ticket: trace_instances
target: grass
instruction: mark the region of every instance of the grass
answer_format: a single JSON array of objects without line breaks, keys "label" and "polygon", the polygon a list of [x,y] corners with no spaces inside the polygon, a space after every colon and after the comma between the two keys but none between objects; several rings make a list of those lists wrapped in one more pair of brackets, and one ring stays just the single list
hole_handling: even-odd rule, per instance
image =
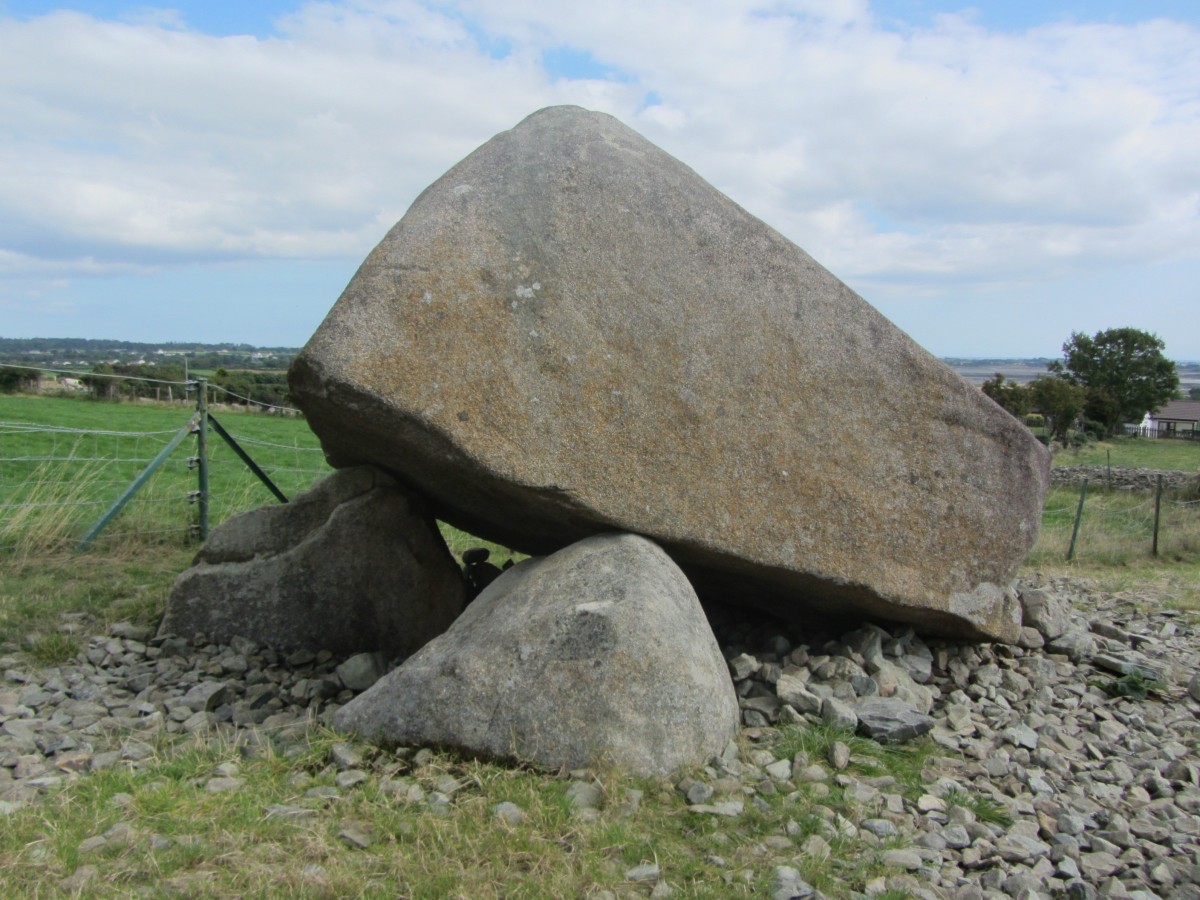
[{"label": "grass", "polygon": [[[796,848],[808,835],[830,832],[806,796],[774,795],[736,819],[693,814],[669,782],[599,773],[604,803],[594,816],[574,813],[566,798],[567,781],[550,773],[434,753],[423,763],[381,752],[370,764],[377,776],[335,798],[316,800],[305,795],[311,787],[332,785],[336,770],[330,763],[336,735],[316,730],[292,752],[271,745],[247,759],[232,742],[216,740],[163,748],[140,770],[109,770],[84,778],[45,800],[8,816],[0,840],[0,859],[9,896],[43,895],[88,865],[98,873],[86,885],[86,896],[116,897],[149,891],[200,897],[256,896],[367,897],[583,897],[602,890],[617,890],[623,896],[648,894],[626,877],[638,865],[654,862],[680,896],[703,898],[759,896],[768,891],[772,865],[764,860],[763,838],[792,832]],[[886,870],[879,863],[881,848],[850,838],[831,837],[832,855],[802,863],[802,876],[832,896],[840,896]],[[434,808],[427,800],[447,774],[461,786],[448,806]],[[232,771],[244,784],[232,793],[211,794],[206,784],[216,773]],[[493,813],[501,802],[517,804],[525,821],[509,825]],[[368,837],[366,848],[349,844],[342,836],[349,827]]]},{"label": "grass", "polygon": [[1111,697],[1127,697],[1144,701],[1151,692],[1165,698],[1168,693],[1168,685],[1158,679],[1144,675],[1140,670],[1135,670],[1129,673],[1118,677],[1090,680],[1089,685],[1099,688]]},{"label": "grass", "polygon": [[[0,437],[0,552],[9,551],[15,559],[40,560],[73,547],[176,432],[188,422],[194,410],[183,404],[100,402],[74,398],[0,395]],[[194,547],[198,508],[188,498],[198,488],[197,473],[189,467],[189,458],[196,453],[194,440],[188,438],[96,540],[103,553],[142,552],[149,544],[171,549]],[[233,437],[289,498],[295,496],[329,471],[317,439],[303,419],[224,409],[213,412]],[[215,432],[209,432],[210,527],[237,513],[277,501]],[[445,525],[442,533],[456,556],[473,546],[488,546],[494,563],[501,565],[513,554]],[[13,427],[11,423],[27,423],[29,427]]]},{"label": "grass", "polygon": [[812,762],[822,762],[827,759],[830,748],[836,741],[846,744],[850,751],[850,771],[869,777],[888,775],[896,779],[908,799],[915,800],[921,791],[923,769],[934,749],[931,743],[922,741],[885,745],[850,732],[815,725],[807,727],[785,726],[779,728],[773,752],[781,758],[793,758],[799,753]]},{"label": "grass", "polygon": [[158,623],[173,579],[191,562],[192,549],[154,546],[113,556],[104,552],[50,555],[37,558],[18,558],[0,552],[0,644],[29,649],[47,659],[66,650],[54,635],[82,632],[92,633],[120,620],[149,625]]},{"label": "grass", "polygon": [[970,810],[979,821],[998,825],[1007,828],[1013,824],[1013,817],[1006,807],[995,798],[985,795],[956,789],[948,792],[943,798],[943,802],[949,807],[957,806]]},{"label": "grass", "polygon": [[1151,439],[1121,436],[1114,437],[1076,449],[1061,450],[1054,456],[1054,465],[1061,466],[1092,465],[1131,468],[1143,468],[1180,471],[1200,471],[1200,442],[1174,439]]},{"label": "grass", "polygon": [[1069,575],[1089,578],[1111,593],[1131,593],[1166,599],[1167,604],[1181,609],[1200,610],[1200,504],[1189,496],[1165,491],[1160,508],[1158,555],[1153,555],[1154,503],[1153,494],[1088,487],[1072,561],[1066,561],[1081,491],[1076,487],[1052,486],[1048,492],[1039,539],[1026,562],[1026,567],[1048,575]]},{"label": "grass", "polygon": [[[1164,491],[1160,512],[1157,556],[1152,554],[1154,529],[1154,499],[1151,493],[1107,490],[1103,484],[1090,484],[1085,502],[1073,560],[1066,560],[1080,495],[1078,487],[1051,486],[1046,501],[1041,534],[1025,565],[1048,575],[1068,575],[1088,578],[1099,588],[1114,594],[1125,594],[1144,604],[1163,604],[1183,610],[1200,610],[1200,499],[1194,490]],[[1116,437],[1075,450],[1060,451],[1053,460],[1056,466],[1088,465],[1200,472],[1200,442],[1177,440]]]},{"label": "grass", "polygon": [[[184,404],[96,402],[83,399],[0,395],[0,496],[0,548],[32,556],[69,547],[79,540],[195,412]],[[195,440],[188,437],[99,538],[110,547],[132,537],[136,543],[187,544],[198,521],[198,508],[190,499],[199,482],[188,458],[196,455]],[[316,439],[303,420],[230,410],[219,410],[219,420],[289,498],[329,471]],[[215,432],[209,432],[210,525],[214,526],[237,512],[275,501],[271,494]]]}]

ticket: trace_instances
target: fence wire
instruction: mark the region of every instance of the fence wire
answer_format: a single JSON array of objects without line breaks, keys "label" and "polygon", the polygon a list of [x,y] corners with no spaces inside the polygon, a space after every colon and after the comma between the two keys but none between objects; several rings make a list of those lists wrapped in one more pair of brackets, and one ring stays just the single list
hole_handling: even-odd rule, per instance
[{"label": "fence wire", "polygon": [[1152,555],[1157,544],[1157,555],[1168,559],[1189,557],[1200,551],[1200,502],[1181,489],[1165,488],[1157,504],[1154,491],[1109,489],[1103,483],[1088,485],[1081,514],[1079,510],[1081,487],[1070,485],[1052,486],[1043,514],[1041,534],[1033,555],[1033,561],[1065,560],[1069,552],[1077,514],[1079,522],[1073,557],[1076,561],[1121,564]]},{"label": "fence wire", "polygon": [[[78,413],[93,417],[99,407],[112,424],[155,419],[151,428],[88,427],[15,419],[0,420],[0,552],[54,552],[70,548],[93,526],[190,419],[192,410],[176,407],[148,409],[135,404],[44,398],[25,406],[62,418]],[[99,546],[113,546],[125,541],[184,545],[195,537],[197,518],[196,437],[187,437],[96,539]],[[329,471],[316,439],[300,419],[221,411],[221,424],[289,498]],[[209,433],[209,524],[215,525],[237,513],[277,501],[221,438]]]}]

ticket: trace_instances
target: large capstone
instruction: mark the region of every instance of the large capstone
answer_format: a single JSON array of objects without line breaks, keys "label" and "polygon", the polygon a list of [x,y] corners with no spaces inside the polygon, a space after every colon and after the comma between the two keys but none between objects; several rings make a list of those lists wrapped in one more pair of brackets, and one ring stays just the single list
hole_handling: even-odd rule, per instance
[{"label": "large capstone", "polygon": [[471,752],[571,768],[611,765],[636,774],[655,775],[698,764],[724,750],[738,730],[738,703],[726,664],[692,587],[672,560],[650,540],[632,535],[598,535],[548,557],[525,560],[503,574],[472,602],[451,628],[334,715],[333,726],[381,743],[447,745]]},{"label": "large capstone", "polygon": [[191,566],[175,580],[159,632],[191,637],[199,633],[220,644],[239,636],[281,649],[329,650],[340,655],[380,651],[389,656],[407,656],[444,631],[459,614],[465,602],[467,586],[423,501],[407,492],[389,474],[368,466],[338,470],[286,504],[264,507],[233,517],[215,529]]},{"label": "large capstone", "polygon": [[694,172],[610,116],[568,106],[542,110],[475,151],[424,192],[364,263],[292,367],[289,385],[335,466],[370,462],[395,473],[430,499],[438,516],[468,531],[538,555],[607,529],[652,536],[684,567],[702,593],[788,615],[805,609],[899,619],[948,634],[1016,639],[1021,615],[1010,581],[1037,536],[1050,456],[1025,427],[917,345],[806,253],[709,185]]}]

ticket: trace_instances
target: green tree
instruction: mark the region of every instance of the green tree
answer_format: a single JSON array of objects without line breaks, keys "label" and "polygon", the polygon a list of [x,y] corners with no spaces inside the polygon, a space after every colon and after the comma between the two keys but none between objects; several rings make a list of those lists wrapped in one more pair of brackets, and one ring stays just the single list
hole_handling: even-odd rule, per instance
[{"label": "green tree", "polygon": [[30,384],[36,382],[38,373],[32,373],[27,370],[0,366],[0,393],[14,393],[27,390]]},{"label": "green tree", "polygon": [[1086,392],[1083,387],[1072,383],[1064,378],[1042,375],[1029,384],[1028,388],[1033,408],[1045,417],[1052,434],[1056,439],[1065,440],[1085,406]]},{"label": "green tree", "polygon": [[1179,380],[1175,364],[1163,355],[1164,342],[1155,335],[1137,329],[1125,327],[1101,331],[1092,337],[1077,332],[1063,345],[1064,359],[1050,364],[1048,368],[1065,380],[1086,390],[1086,408],[1089,417],[1104,424],[1109,432],[1117,431],[1123,422],[1139,422],[1147,411],[1155,411],[1177,395]]},{"label": "green tree", "polygon": [[983,383],[982,390],[985,394],[1012,415],[1019,418],[1030,411],[1031,398],[1028,389],[1018,383],[1009,380],[1001,373],[996,373],[995,377]]}]

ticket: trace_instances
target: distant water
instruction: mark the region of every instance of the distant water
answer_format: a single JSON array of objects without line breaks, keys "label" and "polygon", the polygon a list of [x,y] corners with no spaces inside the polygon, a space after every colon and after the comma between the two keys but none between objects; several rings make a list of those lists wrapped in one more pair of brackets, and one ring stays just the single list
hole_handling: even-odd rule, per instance
[{"label": "distant water", "polygon": [[1026,383],[1039,376],[1047,373],[1047,365],[1052,361],[1048,359],[993,359],[989,360],[954,358],[944,358],[943,361],[956,371],[959,375],[974,384],[980,385],[985,381],[994,378],[997,373],[1003,374],[1007,379],[1019,383]]},{"label": "distant water", "polygon": [[[1007,379],[1019,383],[1026,383],[1041,375],[1047,374],[1047,367],[1052,359],[989,359],[943,358],[944,362],[972,384],[979,385],[992,378],[998,373],[1004,374]],[[1177,361],[1176,366],[1180,381],[1181,389],[1185,392],[1194,387],[1200,387],[1200,362],[1190,361]]]}]

